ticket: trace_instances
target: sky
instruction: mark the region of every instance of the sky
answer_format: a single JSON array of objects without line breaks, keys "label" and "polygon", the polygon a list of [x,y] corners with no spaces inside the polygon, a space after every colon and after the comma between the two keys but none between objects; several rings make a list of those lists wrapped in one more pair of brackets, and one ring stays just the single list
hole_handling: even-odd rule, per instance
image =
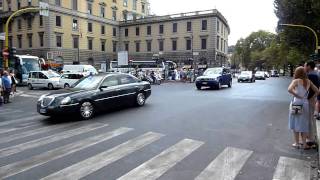
[{"label": "sky", "polygon": [[274,6],[273,4],[274,0],[195,0],[197,1],[189,0],[149,0],[151,7],[151,13],[158,15],[163,15],[202,10],[216,9],[222,13],[222,14],[227,20],[231,30],[229,37],[229,45],[235,45],[238,39],[247,37],[250,33],[256,31],[260,30],[264,30],[275,33],[276,26],[278,20],[274,13]]}]

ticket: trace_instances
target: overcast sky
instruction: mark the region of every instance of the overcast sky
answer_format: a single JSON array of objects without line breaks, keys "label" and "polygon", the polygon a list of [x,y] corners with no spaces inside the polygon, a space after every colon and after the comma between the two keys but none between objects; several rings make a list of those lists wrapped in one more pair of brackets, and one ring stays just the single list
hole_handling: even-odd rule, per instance
[{"label": "overcast sky", "polygon": [[234,45],[239,38],[248,36],[251,32],[261,30],[265,30],[270,32],[274,32],[277,24],[277,18],[274,13],[274,6],[273,4],[274,0],[194,0],[149,0],[151,5],[151,13],[155,13],[157,15],[162,15],[185,12],[195,11],[200,10],[217,9],[224,15],[228,22],[231,29],[231,33],[229,37],[229,45]]}]

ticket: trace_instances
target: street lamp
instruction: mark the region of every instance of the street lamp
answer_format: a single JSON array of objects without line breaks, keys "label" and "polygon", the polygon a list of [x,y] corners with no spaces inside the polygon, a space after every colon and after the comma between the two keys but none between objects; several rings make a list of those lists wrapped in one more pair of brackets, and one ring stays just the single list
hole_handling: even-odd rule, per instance
[{"label": "street lamp", "polygon": [[279,24],[280,26],[284,26],[295,27],[304,28],[310,30],[314,35],[316,43],[315,44],[315,53],[318,53],[318,49],[320,49],[318,41],[318,37],[316,31],[314,30],[310,27],[304,25],[288,24]]}]

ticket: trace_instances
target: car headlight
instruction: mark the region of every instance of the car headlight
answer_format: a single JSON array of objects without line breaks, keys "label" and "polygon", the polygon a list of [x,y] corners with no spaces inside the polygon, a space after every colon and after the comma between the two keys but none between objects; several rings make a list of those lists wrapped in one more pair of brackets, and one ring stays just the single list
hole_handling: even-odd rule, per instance
[{"label": "car headlight", "polygon": [[71,98],[69,97],[67,97],[63,99],[60,103],[61,105],[65,105],[71,103]]},{"label": "car headlight", "polygon": [[40,96],[41,97],[37,100],[39,101],[42,101],[43,99],[46,95],[44,95]]}]

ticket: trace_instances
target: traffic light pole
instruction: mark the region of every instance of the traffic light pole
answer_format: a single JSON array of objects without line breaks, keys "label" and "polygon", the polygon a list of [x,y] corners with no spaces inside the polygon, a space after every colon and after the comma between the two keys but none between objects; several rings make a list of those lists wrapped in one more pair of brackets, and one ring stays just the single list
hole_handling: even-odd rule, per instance
[{"label": "traffic light pole", "polygon": [[315,46],[315,52],[316,54],[320,53],[318,51],[319,48],[320,50],[318,40],[318,36],[315,30],[314,30],[310,27],[304,25],[288,24],[280,24],[278,25],[285,26],[294,27],[305,28],[311,31],[314,35],[316,43]]},{"label": "traffic light pole", "polygon": [[[5,48],[8,49],[9,49],[9,26],[10,22],[14,17],[19,16],[25,13],[36,12],[37,12],[41,9],[38,7],[36,8],[29,8],[21,9],[17,11],[14,12],[7,20],[5,26]],[[8,57],[5,57],[3,63],[3,65],[4,69],[8,69]]]}]

